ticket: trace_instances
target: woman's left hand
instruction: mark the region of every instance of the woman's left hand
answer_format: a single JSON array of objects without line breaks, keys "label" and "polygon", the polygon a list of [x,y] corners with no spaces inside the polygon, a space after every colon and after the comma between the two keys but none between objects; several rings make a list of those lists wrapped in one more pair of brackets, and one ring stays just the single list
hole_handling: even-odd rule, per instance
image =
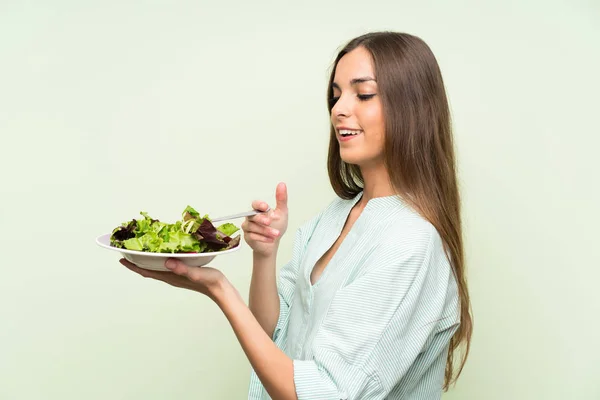
[{"label": "woman's left hand", "polygon": [[199,292],[211,297],[214,301],[217,292],[223,285],[226,281],[224,274],[220,271],[216,269],[208,267],[191,267],[175,259],[168,259],[164,266],[171,271],[154,271],[141,268],[123,258],[120,261],[124,266],[144,277],[159,280],[173,286]]}]

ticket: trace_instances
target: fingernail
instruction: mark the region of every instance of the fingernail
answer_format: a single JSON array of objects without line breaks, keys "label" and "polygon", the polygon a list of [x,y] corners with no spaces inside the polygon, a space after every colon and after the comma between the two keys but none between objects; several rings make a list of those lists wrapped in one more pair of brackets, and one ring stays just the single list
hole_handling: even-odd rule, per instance
[{"label": "fingernail", "polygon": [[167,260],[165,264],[166,267],[170,269],[175,268],[176,264],[177,263],[173,260]]},{"label": "fingernail", "polygon": [[279,235],[279,231],[275,229],[273,229],[271,230],[272,234],[277,235],[275,236]]}]

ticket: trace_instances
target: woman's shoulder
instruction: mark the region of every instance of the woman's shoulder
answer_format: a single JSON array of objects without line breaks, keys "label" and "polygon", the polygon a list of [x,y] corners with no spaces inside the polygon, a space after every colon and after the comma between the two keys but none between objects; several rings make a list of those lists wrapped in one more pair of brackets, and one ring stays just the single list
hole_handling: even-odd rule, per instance
[{"label": "woman's shoulder", "polygon": [[446,259],[444,247],[441,235],[433,224],[414,209],[408,206],[402,206],[398,211],[390,214],[381,230],[377,233],[378,237],[378,249],[377,253],[382,257],[400,260],[405,260],[410,259],[414,261],[419,260],[423,262],[432,257],[438,259],[442,266],[448,268],[449,264]]},{"label": "woman's shoulder", "polygon": [[390,220],[386,227],[389,235],[398,238],[412,238],[412,240],[419,242],[428,242],[431,240],[439,237],[439,233],[432,223],[418,212],[406,204],[400,208],[398,212],[393,214],[390,218]]}]

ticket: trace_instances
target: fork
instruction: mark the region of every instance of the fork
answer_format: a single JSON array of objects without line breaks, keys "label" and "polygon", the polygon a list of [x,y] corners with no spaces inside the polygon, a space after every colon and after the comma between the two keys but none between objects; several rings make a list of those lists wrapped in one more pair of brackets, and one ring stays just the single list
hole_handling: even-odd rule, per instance
[{"label": "fork", "polygon": [[257,210],[253,210],[236,214],[229,215],[216,218],[211,218],[212,223],[213,222],[217,222],[226,220],[230,220],[239,218],[252,216],[270,211],[270,208],[266,208],[268,209],[264,211]]}]

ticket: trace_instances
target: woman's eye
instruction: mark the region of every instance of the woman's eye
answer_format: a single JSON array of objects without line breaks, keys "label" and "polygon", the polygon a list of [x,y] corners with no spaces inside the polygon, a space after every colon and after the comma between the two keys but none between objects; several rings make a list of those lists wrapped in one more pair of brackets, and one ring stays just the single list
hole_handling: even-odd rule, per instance
[{"label": "woman's eye", "polygon": [[374,94],[360,94],[356,96],[360,99],[358,100],[364,101],[368,100],[374,97],[376,95]]},{"label": "woman's eye", "polygon": [[[360,101],[366,101],[374,97],[377,94],[358,94],[357,96]],[[338,96],[336,96],[329,98],[329,100],[328,100],[330,108],[334,108],[332,107],[336,104],[340,97]]]}]

